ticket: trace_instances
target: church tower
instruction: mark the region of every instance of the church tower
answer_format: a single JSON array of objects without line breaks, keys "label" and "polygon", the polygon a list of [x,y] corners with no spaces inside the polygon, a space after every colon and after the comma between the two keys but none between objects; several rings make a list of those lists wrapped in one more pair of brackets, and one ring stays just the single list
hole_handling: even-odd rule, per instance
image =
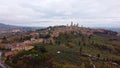
[{"label": "church tower", "polygon": [[71,21],[71,26],[73,26],[73,21]]},{"label": "church tower", "polygon": [[77,26],[78,28],[79,24],[78,22],[76,26]]}]

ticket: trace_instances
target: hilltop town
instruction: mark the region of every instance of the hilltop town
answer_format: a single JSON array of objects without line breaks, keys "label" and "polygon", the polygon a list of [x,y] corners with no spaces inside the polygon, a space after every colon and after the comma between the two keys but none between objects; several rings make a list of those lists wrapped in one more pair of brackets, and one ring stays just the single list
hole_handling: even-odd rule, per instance
[{"label": "hilltop town", "polygon": [[[1,37],[0,41],[1,41],[1,43],[0,47],[3,49],[7,49],[13,51],[28,50],[33,48],[33,46],[29,46],[36,43],[50,44],[48,43],[55,43],[55,39],[53,38],[57,38],[61,33],[71,33],[75,35],[76,34],[82,34],[90,36],[97,34],[99,34],[109,36],[117,36],[117,32],[112,31],[103,29],[94,29],[83,27],[84,26],[79,27],[79,24],[74,24],[72,21],[70,25],[66,24],[68,25],[64,26],[66,25],[58,26],[49,27],[47,28],[34,31],[28,33],[28,32],[23,36],[24,38],[22,39],[22,35],[20,39],[23,41],[18,42],[20,41],[14,40],[15,39],[17,38],[18,40],[19,38],[16,37],[16,38],[12,38],[13,40],[15,42],[11,43],[11,36],[9,37],[3,38],[2,37],[6,37],[4,36]],[[4,43],[5,42],[2,41],[9,41]],[[20,35],[19,33],[18,36]],[[12,54],[11,51],[10,53]],[[13,35],[12,37],[14,37]],[[25,38],[27,39],[24,39]]]},{"label": "hilltop town", "polygon": [[[46,54],[50,53],[52,57],[59,58],[59,59],[64,57],[57,57],[55,53],[58,53],[65,52],[66,55],[70,55],[72,52],[72,55],[80,52],[80,53],[82,56],[78,55],[78,54],[74,56],[77,60],[79,58],[77,57],[82,57],[86,58],[84,56],[91,57],[90,62],[94,62],[94,60],[99,61],[102,61],[107,62],[107,60],[115,63],[119,66],[119,62],[120,58],[117,58],[115,57],[119,57],[119,47],[120,37],[117,32],[109,30],[101,29],[89,28],[81,26],[79,28],[79,24],[74,24],[72,21],[70,25],[53,26],[48,27],[43,29],[38,29],[33,31],[19,32],[6,33],[0,34],[0,48],[3,52],[2,53],[2,60],[6,61],[8,64],[12,64],[14,67],[14,59],[15,61],[15,63],[19,65],[21,64],[17,63],[20,61],[21,58],[21,63],[23,62],[22,60],[27,57],[34,60],[37,54],[40,58],[39,54],[42,54],[44,58],[45,55],[42,52],[48,53]],[[111,55],[108,57],[106,57],[105,53],[102,52],[108,52],[108,54]],[[61,63],[61,62],[58,62],[56,58],[54,61],[55,62],[58,64]],[[116,59],[111,60],[111,58],[110,56],[115,56],[114,58]],[[63,63],[68,62],[68,60],[66,57],[65,61],[66,62],[62,61]],[[99,54],[100,55],[102,55],[102,57],[99,58]],[[80,66],[75,64],[76,68],[79,68],[76,66]],[[77,63],[80,62],[76,60],[75,62]],[[94,55],[98,55],[98,57],[97,59],[96,56]],[[85,63],[87,62],[85,61],[81,61]],[[50,67],[52,68],[56,68],[58,67]],[[70,62],[73,63],[72,59]],[[97,54],[94,52],[97,51]],[[13,62],[9,62],[9,61],[13,61]],[[13,58],[17,57],[16,59]],[[47,48],[46,49],[46,50],[43,49]],[[90,64],[88,63],[87,63],[88,65]],[[115,60],[117,59],[118,61]],[[50,63],[52,62],[51,60]],[[52,50],[53,48],[53,52]],[[96,62],[98,63],[100,62]],[[54,66],[54,64],[52,65]],[[60,48],[62,49],[59,49]],[[105,48],[105,51],[104,50]],[[17,59],[18,58],[20,59]],[[73,65],[74,67],[74,64]],[[114,64],[113,65],[114,67]]]}]

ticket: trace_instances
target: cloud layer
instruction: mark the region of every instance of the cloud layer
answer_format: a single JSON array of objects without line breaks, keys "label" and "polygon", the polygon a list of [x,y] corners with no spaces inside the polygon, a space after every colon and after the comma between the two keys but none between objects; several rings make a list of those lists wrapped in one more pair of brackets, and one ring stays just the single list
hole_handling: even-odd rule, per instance
[{"label": "cloud layer", "polygon": [[120,1],[118,0],[68,0],[70,1],[66,0],[0,0],[0,22],[2,23],[25,26],[48,26],[52,25],[67,24],[71,22],[69,21],[74,21],[82,25],[89,26],[106,26],[115,27],[115,26],[119,27],[120,25]]}]

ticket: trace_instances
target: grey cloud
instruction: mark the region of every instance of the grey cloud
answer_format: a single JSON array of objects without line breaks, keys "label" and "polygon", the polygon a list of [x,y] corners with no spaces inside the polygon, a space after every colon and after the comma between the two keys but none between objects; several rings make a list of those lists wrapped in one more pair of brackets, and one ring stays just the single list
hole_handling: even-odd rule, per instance
[{"label": "grey cloud", "polygon": [[[76,22],[80,22],[78,23],[89,26],[100,24],[102,25],[107,24],[112,24],[114,21],[116,25],[118,25],[120,20],[120,1],[116,0],[68,0],[70,1],[64,0],[0,0],[0,22],[10,24],[21,25],[23,22],[25,26],[26,25],[37,26],[37,24],[46,26],[53,25],[62,24],[66,24],[73,20]],[[43,22],[43,21],[47,21],[48,22]]]}]

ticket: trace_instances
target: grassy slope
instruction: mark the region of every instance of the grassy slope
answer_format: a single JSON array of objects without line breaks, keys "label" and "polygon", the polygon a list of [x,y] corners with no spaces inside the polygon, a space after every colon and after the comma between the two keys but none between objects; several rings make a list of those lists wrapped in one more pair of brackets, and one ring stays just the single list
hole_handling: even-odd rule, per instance
[{"label": "grassy slope", "polygon": [[[78,39],[77,40],[76,42],[77,42],[81,39],[77,38],[74,38],[74,36],[70,36],[66,39],[63,35],[62,39],[60,36],[59,40],[62,40],[62,44],[63,43],[67,43],[63,41],[63,40],[67,41],[68,38],[69,40],[70,41],[72,42],[76,45],[71,48],[67,46],[61,46],[54,44],[56,45],[48,45],[50,46],[46,45],[46,47],[49,53],[50,52],[52,56],[53,54],[54,59],[60,63],[68,63],[77,64],[79,66],[83,64],[85,64],[89,65],[90,63],[89,61],[88,63],[88,58],[87,57],[83,57],[81,56],[77,53],[75,52],[79,52],[80,47],[84,48],[82,49],[84,53],[86,53],[96,56],[98,54],[102,55],[101,56],[101,58],[105,58],[112,59],[120,60],[120,56],[119,56],[115,54],[110,53],[110,52],[105,50],[101,50],[96,48],[92,45],[88,43],[87,45],[80,45],[80,46],[76,44],[74,40]],[[95,40],[97,42],[102,42],[102,43],[107,41],[107,39],[103,37],[95,35],[95,36],[92,37],[92,40]],[[101,61],[97,61],[99,62],[94,62],[94,64],[98,67],[96,68],[101,68],[99,67],[103,66],[103,68],[107,68],[105,67],[108,66],[107,64]],[[57,54],[57,51],[61,51],[61,53],[59,54]],[[72,37],[72,39],[70,40],[69,37]]]},{"label": "grassy slope", "polygon": [[[54,44],[48,44],[44,45],[47,50],[51,55],[54,61],[53,62],[54,66],[55,64],[55,68],[93,68],[93,64],[92,66],[93,63],[96,67],[97,68],[108,68],[109,65],[106,63],[102,61],[96,60],[98,61],[92,61],[88,59],[90,59],[89,57],[81,56],[79,53],[80,48],[82,48],[82,52],[85,53],[95,56],[97,56],[97,54],[100,54],[101,59],[102,58],[106,58],[111,59],[120,60],[120,56],[117,54],[111,53],[107,50],[102,50],[96,47],[97,46],[90,43],[93,41],[96,43],[105,44],[104,46],[109,47],[113,46],[113,48],[116,47],[120,48],[118,47],[120,47],[118,43],[119,41],[110,42],[109,43],[108,38],[96,35],[92,36],[92,38],[90,39],[88,39],[88,36],[84,35],[78,35],[80,34],[75,35],[71,34],[61,34],[58,38],[54,39],[58,42]],[[118,67],[112,65],[111,64],[112,68],[120,68]],[[44,44],[34,44],[40,46]],[[59,51],[62,52],[58,54],[57,52]],[[101,47],[101,45],[96,45],[99,46]],[[80,45],[79,43],[80,41]],[[113,45],[114,43],[114,47]],[[110,44],[112,45],[109,45]]]}]

